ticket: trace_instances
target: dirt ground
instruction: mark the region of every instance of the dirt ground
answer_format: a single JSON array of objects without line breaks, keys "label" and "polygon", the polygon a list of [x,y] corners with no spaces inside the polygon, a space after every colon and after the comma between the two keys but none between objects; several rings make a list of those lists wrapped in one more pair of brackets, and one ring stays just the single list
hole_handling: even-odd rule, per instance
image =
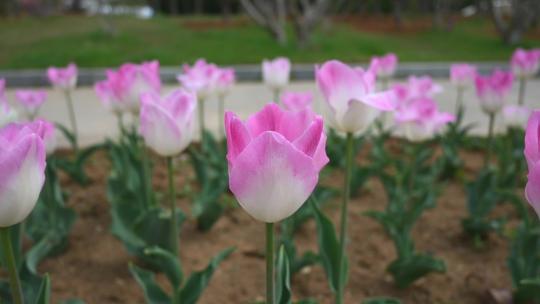
[{"label": "dirt ground", "polygon": [[[381,183],[376,179],[370,179],[359,197],[350,203],[348,253],[350,261],[350,277],[346,292],[346,303],[359,303],[368,296],[394,296],[406,303],[426,304],[431,303],[487,303],[486,294],[490,288],[510,288],[511,282],[506,263],[508,252],[508,241],[498,236],[491,237],[482,250],[473,249],[472,243],[462,233],[460,221],[466,215],[464,186],[460,183],[451,182],[447,184],[434,209],[429,210],[420,218],[414,230],[414,238],[419,251],[430,252],[446,261],[448,271],[444,274],[430,274],[403,291],[394,286],[384,268],[395,258],[394,245],[377,222],[362,215],[365,210],[385,208],[386,199]],[[39,270],[51,274],[53,302],[70,298],[79,298],[89,303],[144,303],[143,293],[128,271],[128,263],[135,261],[128,254],[121,243],[109,233],[110,219],[105,190],[109,164],[106,154],[101,152],[93,156],[87,170],[94,182],[84,188],[66,178],[61,179],[64,187],[70,194],[69,205],[73,207],[79,216],[70,237],[69,247],[65,253],[59,256],[47,259],[41,264]],[[205,267],[210,258],[227,247],[233,246],[237,249],[216,271],[208,288],[200,300],[202,304],[229,303],[250,303],[263,299],[265,287],[264,238],[264,225],[254,220],[241,209],[229,209],[211,230],[205,233],[197,231],[194,221],[189,219],[183,226],[180,234],[181,260],[186,274]],[[303,270],[293,278],[292,286],[295,299],[313,298],[320,303],[333,303],[332,296],[322,268],[317,265]],[[301,255],[304,250],[317,250],[315,224],[311,220],[296,235],[297,246]],[[155,159],[154,184],[161,191],[165,190],[166,175],[165,163]],[[468,172],[476,171],[484,158],[480,154],[468,152],[464,154]],[[338,172],[334,171],[322,179],[322,183],[338,187],[343,176]],[[339,213],[339,197],[335,197],[333,203],[324,210],[337,224]],[[189,201],[180,200],[180,205],[189,215]],[[182,173],[177,172],[180,187]]]}]

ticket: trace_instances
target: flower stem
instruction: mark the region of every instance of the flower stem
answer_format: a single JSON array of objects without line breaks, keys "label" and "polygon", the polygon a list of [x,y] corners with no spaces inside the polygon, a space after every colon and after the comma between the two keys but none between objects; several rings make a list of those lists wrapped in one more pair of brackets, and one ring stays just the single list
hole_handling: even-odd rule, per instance
[{"label": "flower stem", "polygon": [[78,128],[76,120],[75,112],[71,95],[71,91],[66,89],[65,94],[66,100],[69,113],[70,122],[71,122],[72,131],[74,135],[74,145],[75,151],[77,154],[79,150],[78,137]]},{"label": "flower stem", "polygon": [[174,178],[173,157],[167,157],[168,177],[169,194],[170,198],[171,220],[171,245],[172,251],[177,257],[179,252],[178,237],[178,226],[176,212],[176,193],[174,185]]},{"label": "flower stem", "polygon": [[14,304],[23,304],[23,295],[16,264],[12,246],[10,231],[10,227],[0,227],[0,239],[4,257],[5,259],[5,263],[8,269],[12,299]]},{"label": "flower stem", "polygon": [[462,87],[458,87],[457,90],[456,108],[455,113],[457,118],[458,116],[458,121],[461,116],[463,111],[463,100],[464,90]]},{"label": "flower stem", "polygon": [[266,304],[275,304],[274,293],[275,293],[274,282],[274,223],[266,223]]},{"label": "flower stem", "polygon": [[218,108],[219,106],[218,113],[218,119],[217,119],[219,130],[219,138],[223,137],[225,133],[224,128],[224,113],[225,97],[222,95],[220,95],[218,101]]},{"label": "flower stem", "polygon": [[338,278],[339,278],[338,290],[336,296],[336,304],[342,304],[343,302],[345,283],[344,277],[345,254],[346,248],[348,208],[348,204],[350,200],[350,186],[353,163],[353,149],[354,139],[352,133],[347,133],[346,144],[346,158],[345,179],[343,193],[343,202],[341,208],[340,238]]},{"label": "flower stem", "polygon": [[277,105],[281,105],[280,95],[281,95],[280,89],[276,88],[274,89],[273,90],[273,98],[274,103],[279,104]]},{"label": "flower stem", "polygon": [[525,95],[526,82],[526,80],[525,78],[521,78],[519,82],[519,88],[518,103],[521,107],[524,103]]},{"label": "flower stem", "polygon": [[118,112],[116,113],[118,128],[120,136],[120,138],[122,138],[124,134],[125,130],[123,121],[123,117],[121,112]]},{"label": "flower stem", "polygon": [[493,146],[493,133],[495,118],[495,114],[490,112],[489,117],[488,137],[487,146],[487,154],[485,160],[485,164],[483,165],[487,166],[489,164],[492,152]]},{"label": "flower stem", "polygon": [[144,142],[144,139],[142,139],[141,152],[144,180],[144,191],[146,204],[144,207],[146,208],[150,206],[154,203],[151,196],[152,190],[152,177],[150,171],[150,163],[146,146]]},{"label": "flower stem", "polygon": [[198,106],[199,112],[198,110],[199,118],[200,140],[202,149],[204,149],[204,139],[205,135],[204,132],[205,128],[204,113],[204,106],[205,100],[201,98],[200,100],[199,98]]}]

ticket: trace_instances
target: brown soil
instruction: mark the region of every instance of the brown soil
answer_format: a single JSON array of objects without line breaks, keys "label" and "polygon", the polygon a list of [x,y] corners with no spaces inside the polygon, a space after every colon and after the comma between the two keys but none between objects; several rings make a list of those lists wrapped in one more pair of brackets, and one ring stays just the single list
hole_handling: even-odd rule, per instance
[{"label": "brown soil", "polygon": [[[429,210],[420,218],[414,230],[414,236],[418,250],[432,253],[446,262],[448,270],[446,274],[432,274],[420,280],[407,289],[401,290],[395,287],[385,268],[395,257],[393,244],[378,223],[362,215],[362,211],[385,208],[386,199],[382,186],[377,179],[372,179],[367,184],[360,197],[351,201],[348,252],[350,260],[350,278],[346,293],[346,303],[360,303],[364,298],[374,296],[394,296],[406,303],[486,303],[485,296],[488,289],[495,288],[510,288],[511,283],[506,263],[508,251],[508,241],[498,236],[491,236],[483,250],[475,250],[470,242],[462,233],[460,222],[466,213],[463,184],[455,182],[448,183],[438,200],[436,208]],[[51,273],[53,302],[69,298],[80,298],[89,303],[144,303],[144,298],[141,290],[128,271],[128,262],[136,262],[127,253],[120,242],[109,233],[110,218],[105,192],[105,186],[109,165],[106,153],[97,153],[87,168],[94,182],[84,188],[64,177],[61,182],[70,194],[69,205],[75,208],[79,216],[70,237],[70,246],[64,254],[44,260],[39,271]],[[211,257],[227,247],[233,246],[237,249],[216,271],[208,288],[200,300],[202,304],[229,303],[250,303],[263,299],[265,282],[263,253],[264,249],[264,225],[250,218],[241,208],[228,210],[208,233],[198,232],[193,220],[188,220],[181,229],[181,260],[186,274],[204,267]],[[333,303],[332,296],[322,268],[318,265],[306,269],[295,276],[292,283],[295,299],[314,298],[320,303]],[[317,249],[315,226],[310,220],[296,236],[297,245],[300,252]],[[157,167],[154,173],[155,186],[163,192],[165,184],[165,165],[156,158]],[[464,152],[469,172],[476,171],[482,162],[482,155]],[[324,211],[337,223],[339,213],[339,197]],[[322,179],[323,183],[338,186],[343,176],[335,171]],[[185,211],[189,212],[189,202],[183,200],[180,204]]]}]

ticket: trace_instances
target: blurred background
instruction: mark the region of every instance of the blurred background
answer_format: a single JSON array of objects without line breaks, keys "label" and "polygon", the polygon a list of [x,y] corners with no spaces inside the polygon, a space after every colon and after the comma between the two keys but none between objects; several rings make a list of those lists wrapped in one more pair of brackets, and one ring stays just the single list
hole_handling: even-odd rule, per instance
[{"label": "blurred background", "polygon": [[41,68],[75,62],[82,67],[101,67],[116,66],[128,61],[137,62],[153,59],[159,60],[162,66],[176,66],[202,57],[221,65],[258,63],[264,58],[286,56],[296,63],[313,63],[335,58],[351,62],[367,62],[371,56],[392,51],[398,55],[401,62],[438,61],[506,61],[517,46],[528,48],[540,46],[540,1],[536,0],[145,0],[1,0],[0,7],[0,69]]}]

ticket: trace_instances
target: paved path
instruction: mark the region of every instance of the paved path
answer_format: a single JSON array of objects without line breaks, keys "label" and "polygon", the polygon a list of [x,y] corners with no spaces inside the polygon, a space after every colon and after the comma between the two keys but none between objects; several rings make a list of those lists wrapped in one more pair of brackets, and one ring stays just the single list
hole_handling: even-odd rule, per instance
[{"label": "paved path", "polygon": [[[118,134],[116,119],[111,113],[104,109],[91,87],[84,87],[76,90],[73,95],[80,132],[80,141],[83,146],[100,142],[107,137],[114,137]],[[226,102],[226,109],[230,109],[243,118],[256,111],[266,102],[271,101],[272,93],[260,83],[250,82],[242,82],[234,87]],[[66,104],[63,96],[60,92],[50,89],[47,101],[41,109],[40,116],[50,120],[69,126]],[[465,95],[465,102],[466,108],[465,123],[473,122],[478,125],[472,132],[476,134],[485,134],[487,127],[487,118],[481,111],[473,90],[468,90]],[[453,112],[455,105],[455,91],[446,79],[436,81],[444,87],[444,92],[440,94],[436,98],[443,110]],[[320,109],[320,104],[323,100],[314,82],[293,82],[288,89],[292,91],[309,91],[315,94],[314,110]],[[207,128],[217,133],[218,125],[217,100],[208,100],[205,107]],[[526,104],[532,108],[540,108],[540,80],[535,80],[527,85]],[[7,97],[10,103],[14,105],[14,90],[7,90]],[[510,102],[517,103],[517,85],[515,85]],[[501,118],[496,123],[498,130],[503,130]],[[59,142],[61,146],[66,146],[67,141],[60,137]],[[168,92],[176,87],[167,85],[163,91]],[[223,118],[218,118],[220,124]]]}]

